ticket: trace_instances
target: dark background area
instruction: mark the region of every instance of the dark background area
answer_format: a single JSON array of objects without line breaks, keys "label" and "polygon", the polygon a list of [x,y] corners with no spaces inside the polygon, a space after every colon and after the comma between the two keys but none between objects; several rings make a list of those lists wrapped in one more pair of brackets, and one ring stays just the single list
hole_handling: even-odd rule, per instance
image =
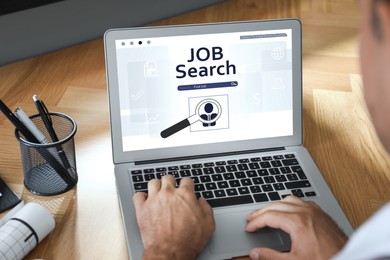
[{"label": "dark background area", "polygon": [[62,0],[1,0],[0,3],[0,15],[8,14],[33,8],[61,1],[64,1]]}]

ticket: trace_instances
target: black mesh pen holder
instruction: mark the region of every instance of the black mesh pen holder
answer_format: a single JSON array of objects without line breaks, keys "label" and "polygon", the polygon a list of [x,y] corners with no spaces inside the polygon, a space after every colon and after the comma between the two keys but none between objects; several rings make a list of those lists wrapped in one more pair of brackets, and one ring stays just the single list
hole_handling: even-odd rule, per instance
[{"label": "black mesh pen holder", "polygon": [[67,115],[54,112],[50,112],[49,117],[51,120],[51,124],[58,141],[54,141],[52,137],[54,133],[49,133],[40,115],[38,114],[29,117],[47,140],[40,143],[34,143],[27,141],[25,137],[17,130],[15,130],[15,135],[20,144],[21,155],[24,174],[24,186],[31,192],[38,195],[47,196],[58,195],[70,190],[77,184],[78,178],[76,164],[74,138],[77,128],[75,121]]}]

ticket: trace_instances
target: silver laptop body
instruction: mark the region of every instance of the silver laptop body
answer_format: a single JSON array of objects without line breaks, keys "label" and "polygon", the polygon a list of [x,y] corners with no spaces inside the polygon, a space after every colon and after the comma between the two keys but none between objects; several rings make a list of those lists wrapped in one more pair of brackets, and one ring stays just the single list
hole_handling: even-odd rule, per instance
[{"label": "silver laptop body", "polygon": [[[104,37],[112,138],[112,144],[116,183],[130,258],[134,260],[142,259],[143,246],[136,220],[132,197],[135,191],[143,191],[151,173],[157,178],[172,169],[180,177],[193,170],[185,171],[186,167],[195,167],[194,173],[206,175],[206,167],[225,163],[221,176],[225,177],[234,175],[246,177],[253,173],[260,177],[265,171],[269,176],[256,178],[264,183],[256,184],[252,179],[248,188],[231,188],[235,181],[212,179],[198,190],[197,196],[213,196],[209,201],[213,206],[216,223],[216,231],[203,252],[199,255],[199,259],[223,259],[246,255],[252,247],[266,246],[282,251],[288,251],[290,247],[289,237],[282,230],[264,229],[256,233],[245,233],[247,214],[287,195],[292,194],[314,201],[333,218],[348,236],[353,232],[352,228],[309,154],[302,144],[302,82],[301,23],[294,19],[255,21],[176,26],[115,29],[107,31]],[[219,195],[232,192],[239,205],[232,205],[230,198],[219,200]],[[272,165],[280,169],[270,171],[268,160],[280,160]],[[292,175],[284,172],[285,166],[291,163]],[[239,170],[231,170],[235,161]]]}]

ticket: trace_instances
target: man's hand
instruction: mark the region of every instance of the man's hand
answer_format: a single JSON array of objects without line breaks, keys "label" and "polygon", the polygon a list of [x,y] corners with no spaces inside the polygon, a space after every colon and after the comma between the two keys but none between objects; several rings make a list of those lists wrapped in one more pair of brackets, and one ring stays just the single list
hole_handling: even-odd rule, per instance
[{"label": "man's hand", "polygon": [[287,253],[283,253],[267,248],[253,248],[250,252],[251,259],[328,259],[333,256],[343,247],[347,240],[346,236],[338,227],[332,219],[327,215],[313,202],[306,202],[294,196],[289,196],[284,199],[252,213],[247,216],[248,222],[245,231],[252,232],[267,226],[282,229],[290,235],[292,243],[291,251]]},{"label": "man's hand", "polygon": [[208,241],[215,229],[215,225],[212,208],[203,198],[197,199],[194,190],[194,182],[189,178],[182,178],[179,188],[175,188],[175,180],[173,176],[168,175],[163,177],[161,181],[156,179],[151,180],[148,184],[148,194],[141,192],[136,193],[133,197],[134,204],[136,209],[136,215],[144,246],[144,259],[194,259],[201,251]]}]

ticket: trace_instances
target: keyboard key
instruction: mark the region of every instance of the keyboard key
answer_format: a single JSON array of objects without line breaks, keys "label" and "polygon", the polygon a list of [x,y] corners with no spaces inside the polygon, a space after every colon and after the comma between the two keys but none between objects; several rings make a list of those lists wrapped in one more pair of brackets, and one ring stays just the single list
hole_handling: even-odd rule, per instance
[{"label": "keyboard key", "polygon": [[216,164],[217,166],[226,165],[226,162],[224,161],[220,161],[216,162]]},{"label": "keyboard key", "polygon": [[228,196],[234,196],[238,195],[238,193],[236,189],[234,188],[229,188],[231,189],[227,189],[226,192]]},{"label": "keyboard key", "polygon": [[292,172],[290,168],[291,167],[280,167],[280,171],[284,174],[291,173]]},{"label": "keyboard key", "polygon": [[273,159],[277,160],[284,159],[284,156],[282,155],[276,155],[272,157],[274,158]]},{"label": "keyboard key", "polygon": [[263,161],[268,161],[272,160],[272,157],[270,156],[265,156],[261,158]]},{"label": "keyboard key", "polygon": [[250,162],[249,159],[241,159],[240,158],[239,163],[249,163]]},{"label": "keyboard key", "polygon": [[215,197],[219,198],[222,197],[226,197],[226,194],[224,190],[216,190],[214,191]]},{"label": "keyboard key", "polygon": [[268,176],[269,174],[267,169],[260,169],[258,170],[257,171],[258,175],[261,176]]},{"label": "keyboard key", "polygon": [[179,170],[179,167],[177,166],[172,166],[168,167],[168,170],[171,171],[175,171]]},{"label": "keyboard key", "polygon": [[223,189],[229,188],[228,182],[224,181],[220,181],[222,182],[217,182],[217,184],[218,188]]},{"label": "keyboard key", "polygon": [[143,190],[147,189],[147,182],[143,182],[141,183],[135,183],[134,186],[135,190]]},{"label": "keyboard key", "polygon": [[281,183],[277,183],[273,184],[274,189],[277,190],[285,190],[285,188],[283,184]]},{"label": "keyboard key", "polygon": [[157,174],[156,172],[156,177],[157,179],[161,179],[162,177],[163,176],[168,174],[165,172],[158,172]]},{"label": "keyboard key", "polygon": [[183,177],[190,177],[191,175],[190,170],[180,170],[180,176]]},{"label": "keyboard key", "polygon": [[236,160],[228,160],[227,162],[229,165],[234,164],[238,164],[238,161]]},{"label": "keyboard key", "polygon": [[269,201],[268,196],[264,193],[260,193],[262,194],[254,194],[253,196],[256,202],[264,202]]},{"label": "keyboard key", "polygon": [[260,184],[264,184],[264,182],[262,178],[260,177],[256,177],[258,178],[254,178],[252,179],[253,183],[259,185]]},{"label": "keyboard key", "polygon": [[299,180],[298,176],[295,174],[287,174],[286,176],[289,181],[294,181]]},{"label": "keyboard key", "polygon": [[267,176],[263,178],[264,182],[267,183],[274,183],[275,182],[275,178],[272,176]]},{"label": "keyboard key", "polygon": [[252,178],[253,178],[258,176],[256,172],[257,171],[251,170],[250,171],[246,171],[246,173],[247,177]]},{"label": "keyboard key", "polygon": [[247,178],[245,177],[247,177],[245,173],[243,172],[235,172],[234,174],[237,179]]},{"label": "keyboard key", "polygon": [[306,180],[307,178],[304,172],[302,171],[297,171],[296,173],[301,180]]},{"label": "keyboard key", "polygon": [[284,175],[279,175],[275,176],[276,181],[279,182],[286,182],[287,180],[286,176]]},{"label": "keyboard key", "polygon": [[262,190],[265,192],[273,191],[273,189],[272,185],[268,184],[264,184],[266,185],[261,185]]},{"label": "keyboard key", "polygon": [[132,176],[133,182],[140,182],[144,181],[144,179],[142,175],[134,175]]},{"label": "keyboard key", "polygon": [[278,193],[279,192],[269,192],[268,195],[271,201],[279,200],[281,199]]},{"label": "keyboard key", "polygon": [[213,190],[217,189],[217,187],[215,183],[211,182],[210,183],[206,183],[205,186],[207,190]]},{"label": "keyboard key", "polygon": [[241,182],[242,186],[251,186],[252,185],[252,181],[249,179],[241,179]]},{"label": "keyboard key", "polygon": [[191,166],[189,165],[182,165],[181,164],[180,169],[185,169],[183,170],[190,169],[191,169]]},{"label": "keyboard key", "polygon": [[239,193],[242,195],[246,194],[250,194],[249,188],[247,187],[241,187],[237,188]]},{"label": "keyboard key", "polygon": [[229,183],[230,187],[234,188],[235,187],[240,187],[241,185],[239,181],[237,180],[230,180]]},{"label": "keyboard key", "polygon": [[253,162],[248,164],[249,168],[253,170],[260,169],[260,166],[257,162]]},{"label": "keyboard key", "polygon": [[266,161],[267,162],[260,162],[260,165],[262,169],[267,168],[271,168],[271,166],[270,162]]},{"label": "keyboard key", "polygon": [[286,188],[289,189],[293,189],[302,188],[311,187],[311,185],[309,181],[297,181],[293,182],[289,182],[285,183]]},{"label": "keyboard key", "polygon": [[268,172],[272,175],[276,175],[280,174],[280,172],[278,168],[272,168],[268,169]]},{"label": "keyboard key", "polygon": [[195,188],[194,186],[195,192],[204,191],[205,191],[205,187],[204,184],[195,184]]},{"label": "keyboard key", "polygon": [[305,195],[308,197],[316,196],[316,192],[312,191],[308,191],[310,192],[305,192]]},{"label": "keyboard key", "polygon": [[235,178],[233,174],[234,173],[224,173],[223,176],[225,180],[230,180],[235,179]]},{"label": "keyboard key", "polygon": [[257,162],[261,161],[261,158],[259,157],[253,157],[255,158],[251,158],[250,161],[253,162]]},{"label": "keyboard key", "polygon": [[215,172],[213,168],[203,168],[203,173],[206,174],[214,174]]},{"label": "keyboard key", "polygon": [[260,186],[251,186],[250,189],[252,193],[258,193],[262,192]]},{"label": "keyboard key", "polygon": [[286,153],[285,158],[295,158],[295,155],[293,154],[287,154]]},{"label": "keyboard key", "polygon": [[167,168],[165,167],[160,167],[155,169],[157,170],[155,171],[160,172],[166,172],[167,170]]},{"label": "keyboard key", "polygon": [[280,160],[274,160],[276,161],[271,161],[271,165],[274,167],[282,167],[283,166]]},{"label": "keyboard key", "polygon": [[192,168],[201,168],[204,166],[201,164],[192,164]]},{"label": "keyboard key", "polygon": [[154,174],[146,174],[144,175],[145,181],[149,181],[155,178],[156,178]]},{"label": "keyboard key", "polygon": [[227,171],[230,172],[234,172],[238,170],[236,166],[237,165],[227,165],[226,168]]},{"label": "keyboard key", "polygon": [[286,160],[282,160],[283,165],[286,166],[298,165],[300,163],[295,159],[284,159]]},{"label": "keyboard key", "polygon": [[200,181],[204,183],[209,182],[211,182],[211,180],[210,176],[206,175],[201,176],[199,177]]},{"label": "keyboard key", "polygon": [[226,170],[224,166],[217,166],[213,169],[215,169],[215,172],[219,173],[223,173],[227,171]]},{"label": "keyboard key", "polygon": [[238,170],[243,171],[249,170],[249,168],[247,164],[238,164],[237,166]]},{"label": "keyboard key", "polygon": [[142,174],[142,170],[133,170],[132,169],[131,174],[135,175],[136,174]]},{"label": "keyboard key", "polygon": [[291,169],[294,173],[295,172],[302,171],[302,168],[299,166],[292,166]]},{"label": "keyboard key", "polygon": [[202,191],[202,196],[206,199],[214,198],[214,195],[212,191],[204,191],[203,193]]},{"label": "keyboard key", "polygon": [[203,166],[206,167],[213,167],[215,165],[214,162],[207,162],[209,163],[204,163]]},{"label": "keyboard key", "polygon": [[203,173],[202,169],[196,168],[197,169],[192,169],[191,172],[193,176],[198,176],[203,174]]},{"label": "keyboard key", "polygon": [[191,176],[192,181],[193,179],[194,184],[196,184],[200,183],[199,178],[200,177],[195,176]]},{"label": "keyboard key", "polygon": [[223,179],[222,175],[220,174],[213,174],[215,175],[211,175],[213,181],[222,181]]},{"label": "keyboard key", "polygon": [[295,190],[291,190],[292,195],[302,198],[300,197],[304,197],[304,195],[301,189],[297,189]]},{"label": "keyboard key", "polygon": [[154,169],[145,169],[144,168],[143,173],[154,173]]},{"label": "keyboard key", "polygon": [[207,200],[210,205],[215,208],[216,207],[229,206],[234,205],[245,204],[249,204],[254,202],[251,196],[249,195],[246,195],[242,196],[237,196],[224,198],[214,199],[209,199]]}]

